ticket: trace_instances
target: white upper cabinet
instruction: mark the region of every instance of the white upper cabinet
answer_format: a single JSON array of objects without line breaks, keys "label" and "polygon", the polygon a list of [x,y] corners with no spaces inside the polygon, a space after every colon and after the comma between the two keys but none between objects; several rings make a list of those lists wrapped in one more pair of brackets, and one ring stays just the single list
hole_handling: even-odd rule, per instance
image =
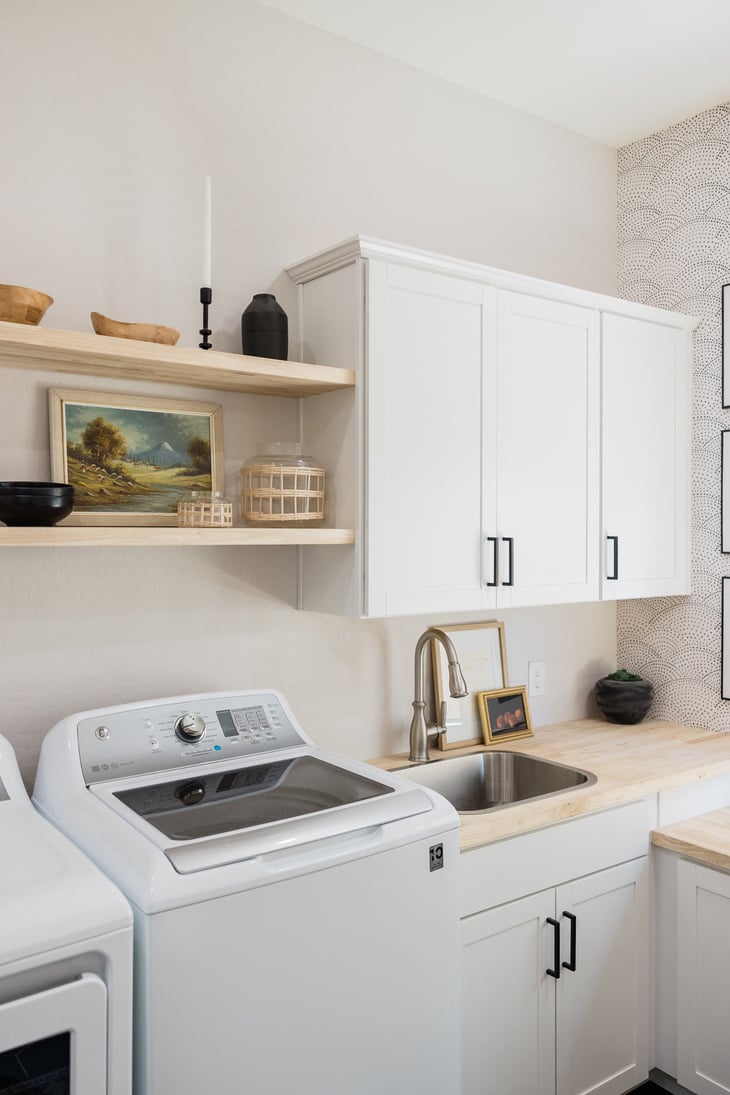
[{"label": "white upper cabinet", "polygon": [[683,329],[611,314],[603,316],[602,342],[603,362],[602,383],[603,427],[602,493],[604,541],[602,595],[606,600],[690,593],[690,553],[689,452],[691,393],[689,333]]},{"label": "white upper cabinet", "polygon": [[[372,240],[358,238],[288,269],[300,288],[301,359],[333,362],[356,373],[356,390],[303,401],[303,432],[328,470],[328,493],[339,523],[355,526],[355,544],[350,548],[302,548],[300,605],[306,609],[366,616],[407,615],[563,603],[686,591],[689,439],[682,417],[688,406],[691,318]],[[638,498],[625,493],[626,468],[639,469]],[[618,542],[619,582],[612,573],[613,544]],[[621,394],[628,388],[634,397],[627,415]]]},{"label": "white upper cabinet", "polygon": [[497,605],[506,607],[596,600],[598,596],[598,558],[599,500],[596,488],[600,455],[599,382],[600,378],[599,319],[594,310],[517,293],[499,291],[496,349],[496,385],[488,384],[494,395],[485,408],[484,423],[486,524],[497,540]]},{"label": "white upper cabinet", "polygon": [[474,282],[371,260],[367,280],[367,335],[368,357],[366,408],[369,440],[366,451],[366,598],[368,615],[380,616],[479,608],[482,593],[481,544],[482,345],[493,324],[493,292]]}]

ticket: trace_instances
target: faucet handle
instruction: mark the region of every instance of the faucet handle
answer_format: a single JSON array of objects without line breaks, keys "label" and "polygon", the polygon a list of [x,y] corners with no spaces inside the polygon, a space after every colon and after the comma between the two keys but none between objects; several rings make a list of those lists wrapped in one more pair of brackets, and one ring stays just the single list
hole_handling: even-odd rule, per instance
[{"label": "faucet handle", "polygon": [[447,708],[447,702],[443,699],[439,706],[439,710],[437,724],[440,730],[446,730]]}]

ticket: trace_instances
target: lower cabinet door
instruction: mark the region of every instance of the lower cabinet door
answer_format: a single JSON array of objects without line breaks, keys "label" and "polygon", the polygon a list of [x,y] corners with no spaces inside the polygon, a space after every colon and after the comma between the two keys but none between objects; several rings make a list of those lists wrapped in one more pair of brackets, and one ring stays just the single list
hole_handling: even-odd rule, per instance
[{"label": "lower cabinet door", "polygon": [[555,982],[545,971],[554,962],[554,930],[548,922],[554,911],[554,893],[552,889],[466,918],[462,923],[463,961],[462,988],[462,1095],[555,1095]]},{"label": "lower cabinet door", "polygon": [[645,1080],[648,1074],[649,973],[648,956],[648,859],[644,857],[557,887],[555,917],[561,925],[562,947],[561,979],[556,982],[556,1066],[558,1095],[620,1095]]},{"label": "lower cabinet door", "polygon": [[678,979],[677,1006],[677,1078],[680,1084],[699,1095],[730,1092],[730,1054],[728,1047],[730,1004],[730,875],[680,859],[678,863]]}]

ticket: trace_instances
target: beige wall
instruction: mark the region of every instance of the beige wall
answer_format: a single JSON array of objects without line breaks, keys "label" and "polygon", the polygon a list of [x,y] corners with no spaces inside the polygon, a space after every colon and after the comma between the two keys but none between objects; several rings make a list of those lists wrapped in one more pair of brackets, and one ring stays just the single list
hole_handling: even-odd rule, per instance
[{"label": "beige wall", "polygon": [[[358,232],[606,292],[615,289],[615,152],[243,0],[129,0],[123,5],[87,0],[51,5],[35,0],[4,0],[0,23],[0,71],[6,104],[0,185],[2,280],[44,289],[56,298],[45,325],[89,330],[88,311],[177,326],[186,345],[198,342],[203,176],[213,176],[214,346],[238,351],[240,313],[252,294],[272,286],[291,313],[295,294],[280,275],[284,265]],[[30,780],[42,735],[59,716],[92,706],[194,691],[272,685],[281,688],[310,733],[322,744],[364,757],[405,747],[410,712],[413,644],[430,618],[359,622],[296,612],[294,549],[4,550],[0,558],[0,676],[3,702],[0,729],[15,745]],[[525,682],[528,659],[546,659],[548,696],[532,703],[536,724],[583,715],[591,685],[615,660],[614,606],[504,611],[512,684]],[[141,385],[0,370],[0,477],[10,479],[48,477],[46,391],[51,385],[119,391],[143,390]],[[228,483],[234,488],[238,466],[269,433],[267,400],[215,395],[224,405]],[[211,399],[211,393],[147,385],[147,393]]]}]

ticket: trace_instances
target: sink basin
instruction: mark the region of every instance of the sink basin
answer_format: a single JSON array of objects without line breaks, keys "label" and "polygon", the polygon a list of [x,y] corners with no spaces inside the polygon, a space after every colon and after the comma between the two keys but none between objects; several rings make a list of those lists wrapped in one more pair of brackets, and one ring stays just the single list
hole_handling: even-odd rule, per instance
[{"label": "sink basin", "polygon": [[596,782],[596,776],[586,771],[523,753],[497,750],[460,756],[399,769],[400,774],[443,795],[459,812],[466,813],[489,811],[591,785]]}]

